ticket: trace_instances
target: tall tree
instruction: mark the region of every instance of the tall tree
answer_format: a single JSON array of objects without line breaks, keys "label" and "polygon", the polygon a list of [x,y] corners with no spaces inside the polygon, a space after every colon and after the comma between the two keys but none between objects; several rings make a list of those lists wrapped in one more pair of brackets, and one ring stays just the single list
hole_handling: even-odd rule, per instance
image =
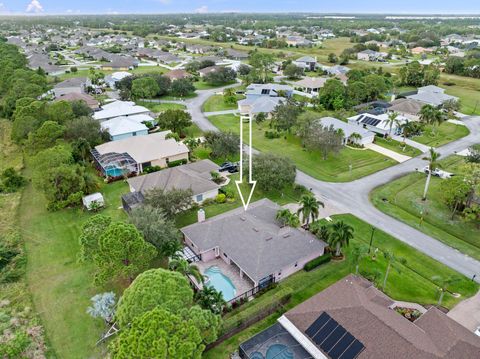
[{"label": "tall tree", "polygon": [[145,204],[163,211],[167,219],[172,220],[175,216],[177,214],[190,208],[193,203],[193,198],[192,200],[193,193],[191,189],[181,190],[183,189],[173,189],[168,191],[161,188],[155,188],[148,191],[145,195]]},{"label": "tall tree", "polygon": [[149,266],[152,259],[156,256],[157,252],[154,246],[144,240],[138,230],[133,225],[120,222],[112,222],[102,234],[99,239],[98,250],[93,257],[96,268],[95,282],[102,283],[112,279],[119,279],[121,278],[133,281],[135,277]]},{"label": "tall tree", "polygon": [[389,127],[389,137],[392,137],[392,129],[394,125],[398,127],[399,123],[398,118],[399,114],[396,112],[390,112],[388,115],[387,124]]},{"label": "tall tree", "polygon": [[342,221],[339,221],[332,224],[331,228],[331,232],[329,238],[329,245],[335,248],[335,256],[339,257],[342,253],[342,248],[348,246],[350,241],[354,236],[354,228],[347,224]]},{"label": "tall tree", "polygon": [[307,229],[309,227],[310,219],[314,222],[318,219],[319,211],[320,207],[324,208],[324,203],[316,199],[316,197],[312,194],[303,194],[299,202],[300,207],[297,212],[297,215],[302,216],[302,220],[306,225]]},{"label": "tall tree", "polygon": [[183,136],[186,128],[192,125],[192,121],[191,116],[188,112],[180,109],[169,109],[159,115],[157,119],[158,124],[161,129],[168,130],[178,134],[179,136]]},{"label": "tall tree", "polygon": [[169,262],[169,269],[180,273],[186,276],[191,276],[196,279],[198,283],[204,283],[204,278],[200,271],[199,267],[194,264],[189,263],[188,261],[182,258],[172,258]]},{"label": "tall tree", "polygon": [[299,216],[293,213],[288,209],[282,209],[276,212],[276,220],[283,226],[287,226],[295,228],[299,226],[300,224]]},{"label": "tall tree", "polygon": [[429,150],[429,156],[422,159],[429,161],[428,162],[428,172],[423,195],[422,200],[426,201],[427,197],[427,194],[431,179],[432,173],[438,166],[438,160],[440,156],[440,154],[439,153],[435,151],[433,147],[432,146]]},{"label": "tall tree", "polygon": [[266,53],[255,52],[250,55],[249,62],[254,69],[260,73],[263,83],[267,83],[268,74],[275,61],[273,55]]},{"label": "tall tree", "polygon": [[274,190],[281,191],[293,185],[296,175],[296,168],[293,162],[289,159],[275,154],[265,153],[261,153],[254,156],[252,164],[253,179],[257,180],[257,184],[263,191],[270,191]]},{"label": "tall tree", "polygon": [[93,260],[94,255],[98,250],[98,245],[99,239],[109,226],[112,221],[111,217],[99,214],[92,217],[83,224],[81,234],[79,238],[80,250],[80,261]]}]

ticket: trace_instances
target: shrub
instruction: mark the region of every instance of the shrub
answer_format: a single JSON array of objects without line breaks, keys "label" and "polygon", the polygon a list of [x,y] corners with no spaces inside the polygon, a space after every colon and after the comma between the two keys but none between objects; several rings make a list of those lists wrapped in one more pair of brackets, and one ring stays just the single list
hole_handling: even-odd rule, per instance
[{"label": "shrub", "polygon": [[306,271],[310,271],[319,266],[322,264],[328,263],[331,259],[331,254],[329,253],[327,253],[314,259],[310,261],[305,264],[304,269]]},{"label": "shrub", "polygon": [[448,86],[454,86],[457,84],[454,82],[447,81],[443,83],[443,85]]},{"label": "shrub", "polygon": [[145,168],[144,167],[143,172],[147,174],[159,171],[162,169],[160,166],[150,166]]},{"label": "shrub", "polygon": [[181,165],[187,164],[188,162],[188,160],[186,159],[180,159],[182,160],[171,161],[168,163],[168,167],[175,167]]},{"label": "shrub", "polygon": [[279,133],[275,131],[266,131],[264,135],[266,138],[271,139],[280,138],[280,133]]},{"label": "shrub", "polygon": [[226,195],[222,193],[221,193],[216,196],[216,202],[219,203],[225,203],[226,199]]}]

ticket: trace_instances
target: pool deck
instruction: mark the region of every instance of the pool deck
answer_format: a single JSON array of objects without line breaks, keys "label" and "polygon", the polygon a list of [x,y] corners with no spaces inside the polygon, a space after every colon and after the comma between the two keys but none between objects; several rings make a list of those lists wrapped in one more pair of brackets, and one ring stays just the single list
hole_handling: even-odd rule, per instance
[{"label": "pool deck", "polygon": [[216,258],[207,262],[200,261],[195,263],[199,268],[202,274],[209,268],[213,266],[219,267],[224,275],[228,277],[232,282],[236,289],[236,296],[237,296],[253,288],[253,284],[249,280],[244,278],[240,278],[239,272],[237,268],[233,266],[228,264],[220,258]]}]

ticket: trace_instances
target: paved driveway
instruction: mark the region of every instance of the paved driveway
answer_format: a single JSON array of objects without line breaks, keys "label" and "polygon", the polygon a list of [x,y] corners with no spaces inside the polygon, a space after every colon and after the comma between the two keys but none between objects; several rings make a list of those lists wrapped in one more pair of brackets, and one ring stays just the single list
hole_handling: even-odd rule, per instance
[{"label": "paved driveway", "polygon": [[480,326],[480,290],[476,295],[457,304],[447,315],[468,329],[473,332],[476,328]]},{"label": "paved driveway", "polygon": [[365,148],[367,148],[383,155],[393,159],[398,162],[401,163],[411,159],[411,157],[404,155],[400,154],[396,152],[381,146],[380,146],[373,143],[365,145]]}]

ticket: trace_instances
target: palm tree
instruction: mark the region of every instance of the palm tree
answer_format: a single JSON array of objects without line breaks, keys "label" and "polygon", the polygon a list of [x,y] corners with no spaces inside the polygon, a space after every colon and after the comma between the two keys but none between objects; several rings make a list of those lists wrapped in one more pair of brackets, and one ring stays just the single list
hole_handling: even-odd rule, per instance
[{"label": "palm tree", "polygon": [[398,263],[402,263],[402,264],[406,262],[405,259],[395,257],[393,253],[387,251],[385,252],[384,253],[384,257],[387,261],[387,265],[386,272],[384,278],[384,280],[382,286],[382,290],[384,290],[386,285],[387,281],[391,268],[393,268],[398,272],[400,273],[400,269],[397,264]]},{"label": "palm tree", "polygon": [[330,227],[321,223],[321,222],[318,221],[311,224],[310,231],[317,236],[317,238],[324,241],[328,243],[329,242],[330,234],[331,234]]},{"label": "palm tree", "polygon": [[406,139],[411,135],[413,131],[413,127],[412,122],[407,121],[401,125],[401,128],[403,137],[403,141],[404,145],[406,143]]},{"label": "palm tree", "polygon": [[196,282],[202,283],[204,282],[204,278],[200,271],[200,269],[195,265],[190,263],[186,260],[182,258],[177,259],[175,258],[176,259],[171,259],[169,263],[169,269],[180,273],[184,275],[189,276],[189,275],[193,277],[198,281]]},{"label": "palm tree", "polygon": [[389,137],[391,137],[391,134],[393,126],[396,125],[398,126],[399,122],[397,118],[398,118],[399,114],[396,112],[392,112],[388,114],[388,116],[387,123],[389,127]]},{"label": "palm tree", "polygon": [[461,279],[456,277],[451,276],[447,277],[436,276],[432,277],[432,281],[437,282],[439,286],[440,294],[438,302],[438,306],[441,306],[443,300],[444,294],[448,291],[448,287],[453,284],[459,281]]},{"label": "palm tree", "polygon": [[202,290],[197,292],[195,298],[196,303],[204,309],[208,309],[212,311],[212,312],[216,314],[220,314],[226,302],[225,301],[222,292],[218,291],[212,286],[205,285]]},{"label": "palm tree", "polygon": [[320,205],[323,209],[325,207],[324,203],[316,199],[316,197],[312,194],[304,194],[301,198],[299,203],[301,207],[298,209],[297,214],[299,217],[301,214],[303,222],[305,222],[307,228],[309,227],[310,219],[314,222],[318,218]]},{"label": "palm tree", "polygon": [[368,248],[366,245],[360,244],[362,245],[355,246],[351,252],[352,257],[352,261],[355,265],[355,274],[358,275],[359,271],[359,264],[361,259],[368,255]]},{"label": "palm tree", "polygon": [[427,197],[427,193],[429,186],[432,174],[432,173],[438,165],[438,160],[440,156],[439,152],[435,152],[434,148],[432,146],[429,150],[429,157],[422,158],[425,160],[429,161],[427,178],[426,182],[422,199],[423,200],[425,201]]},{"label": "palm tree", "polygon": [[282,226],[287,226],[295,228],[299,226],[300,225],[300,221],[298,215],[291,213],[290,210],[286,209],[282,209],[278,211],[276,215],[276,219],[280,222]]},{"label": "palm tree", "polygon": [[355,143],[356,143],[356,140],[359,140],[363,137],[358,133],[355,132],[351,134],[348,139],[349,139],[350,142]]},{"label": "palm tree", "polygon": [[420,111],[420,117],[421,121],[425,123],[434,127],[434,129],[439,125],[445,120],[443,112],[437,108],[431,105],[424,105]]},{"label": "palm tree", "polygon": [[349,241],[354,238],[354,228],[347,224],[342,221],[339,221],[334,223],[331,227],[331,232],[329,236],[329,244],[331,247],[335,247],[335,256],[338,257],[342,254],[341,249],[349,245]]}]

